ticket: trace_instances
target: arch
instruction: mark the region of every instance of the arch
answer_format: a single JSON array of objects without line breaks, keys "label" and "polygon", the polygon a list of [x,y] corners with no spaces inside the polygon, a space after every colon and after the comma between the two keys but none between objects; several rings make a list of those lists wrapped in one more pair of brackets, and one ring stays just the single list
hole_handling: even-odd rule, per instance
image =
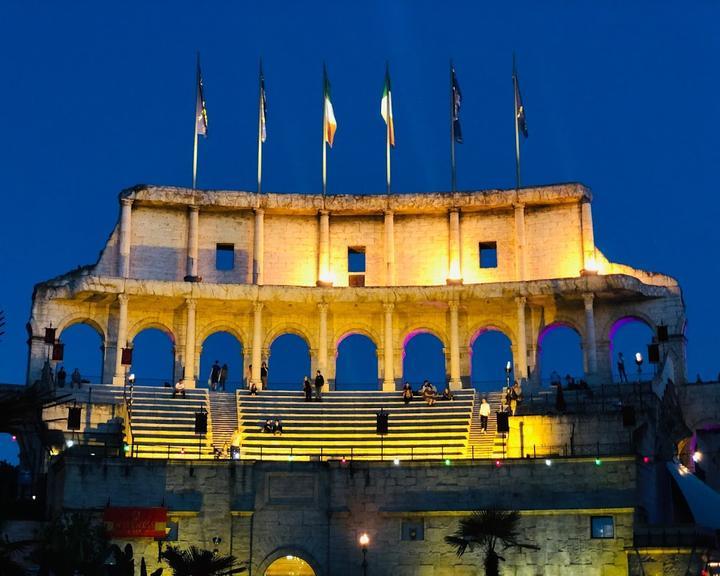
[{"label": "arch", "polygon": [[567,384],[564,377],[568,375],[576,380],[585,376],[585,360],[583,350],[583,343],[584,339],[582,330],[570,319],[559,318],[540,329],[537,341],[537,367],[542,383],[550,385],[552,372],[556,372],[562,379],[563,385]]},{"label": "arch", "polygon": [[63,332],[75,325],[80,324],[84,324],[89,326],[97,332],[102,342],[105,343],[106,339],[106,332],[103,326],[102,326],[94,319],[82,314],[73,314],[64,318],[58,323],[57,330],[57,336],[59,339]]},{"label": "arch", "polygon": [[[104,335],[100,326],[94,320],[87,320],[82,317],[77,317],[65,324],[57,338],[64,346],[64,356],[62,362],[59,362],[55,369],[59,375],[58,386],[70,385],[72,380],[72,374],[77,368],[83,383],[104,383],[104,375],[105,345]],[[65,375],[64,384],[62,384],[63,371]]]},{"label": "arch", "polygon": [[304,340],[308,347],[308,348],[313,349],[313,344],[312,339],[306,327],[298,323],[284,323],[275,326],[266,332],[263,346],[265,349],[269,349],[277,338],[286,334],[292,334],[299,337]]},{"label": "arch", "polygon": [[514,368],[513,340],[508,335],[496,326],[487,325],[475,331],[470,340],[469,352],[470,362],[470,377],[472,386],[479,391],[484,392],[501,389],[506,383],[507,374],[505,370],[506,363],[510,361],[510,366]]},{"label": "arch", "polygon": [[[171,384],[182,375],[176,374],[175,365],[175,344],[171,333],[164,327],[159,327],[149,322],[143,329],[135,333],[132,338],[133,358],[131,370],[136,375],[136,385],[143,385],[162,386],[166,382]],[[137,341],[139,337],[145,338],[147,332],[150,342],[145,343]],[[163,354],[166,354],[166,363],[162,361]],[[153,333],[161,334],[163,338],[159,338]]]},{"label": "arch", "polygon": [[241,341],[235,333],[223,330],[218,330],[206,336],[201,342],[201,350],[198,367],[198,387],[209,387],[211,374],[215,360],[221,367],[225,367],[225,379],[216,383],[215,389],[228,392],[242,388],[245,371],[244,360],[244,348]]},{"label": "arch", "polygon": [[505,322],[498,320],[494,320],[492,321],[479,323],[473,326],[469,331],[470,336],[467,340],[469,349],[471,349],[477,338],[489,331],[496,331],[501,333],[507,337],[514,347],[516,344],[516,338],[515,333]]},{"label": "arch", "polygon": [[284,546],[276,549],[269,553],[260,563],[258,572],[261,576],[265,576],[268,569],[274,562],[284,557],[292,556],[301,559],[308,564],[316,576],[323,576],[324,573],[318,561],[309,553],[305,550],[294,546]]},{"label": "arch", "polygon": [[606,322],[601,333],[608,341],[611,341],[616,332],[625,324],[633,321],[643,323],[654,333],[656,333],[656,323],[651,317],[644,313],[636,310],[630,312],[614,316]]},{"label": "arch", "polygon": [[407,334],[403,340],[402,367],[403,381],[409,382],[413,387],[417,387],[426,379],[430,380],[438,389],[443,389],[448,380],[445,354],[446,346],[440,337],[431,330],[423,329],[418,329]]},{"label": "arch", "polygon": [[449,340],[444,330],[435,325],[426,325],[418,327],[410,328],[404,331],[401,338],[403,353],[408,342],[414,337],[420,334],[430,334],[438,339],[442,344],[444,348],[449,348]]},{"label": "arch", "polygon": [[155,329],[165,333],[174,345],[176,344],[177,340],[176,336],[173,330],[157,318],[146,317],[138,321],[131,326],[128,327],[128,341],[133,342],[137,335],[146,330],[151,329]]},{"label": "arch", "polygon": [[377,345],[367,334],[358,332],[346,334],[338,343],[336,356],[335,390],[377,390],[379,385],[378,374],[378,362]]},{"label": "arch", "polygon": [[198,327],[196,331],[196,342],[202,343],[215,333],[225,332],[233,336],[240,344],[243,349],[247,347],[250,341],[249,337],[245,331],[239,324],[225,320],[218,320]]},{"label": "arch", "polygon": [[340,330],[336,331],[336,333],[341,335],[335,338],[335,349],[337,350],[342,342],[347,338],[354,335],[359,335],[367,337],[378,349],[381,345],[382,341],[379,335],[367,325],[360,325],[354,324],[348,327],[344,327]]},{"label": "arch", "polygon": [[[608,332],[608,347],[609,361],[614,381],[620,381],[617,358],[622,351],[625,361],[625,368],[630,378],[636,375],[640,378],[651,379],[654,375],[654,366],[648,362],[648,344],[652,343],[655,338],[655,326],[643,315],[630,314],[618,317],[611,325]],[[636,372],[634,362],[634,357],[637,352],[641,353],[645,361]]]},{"label": "arch", "polygon": [[311,376],[311,363],[310,348],[306,340],[294,332],[286,332],[273,339],[269,347],[268,370],[268,388],[301,391],[304,376]]}]

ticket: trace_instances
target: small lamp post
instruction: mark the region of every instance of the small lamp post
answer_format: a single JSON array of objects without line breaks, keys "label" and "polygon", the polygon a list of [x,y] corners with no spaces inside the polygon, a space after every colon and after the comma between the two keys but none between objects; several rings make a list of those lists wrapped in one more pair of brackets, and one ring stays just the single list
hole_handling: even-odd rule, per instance
[{"label": "small lamp post", "polygon": [[506,385],[509,389],[510,385],[510,375],[512,370],[512,366],[511,361],[508,360],[505,367],[506,379]]},{"label": "small lamp post", "polygon": [[367,533],[363,533],[359,538],[359,543],[361,547],[363,558],[361,565],[362,569],[363,576],[367,576],[367,565],[368,567],[367,558],[367,548],[370,540]]},{"label": "small lamp post", "polygon": [[635,361],[637,365],[638,373],[638,384],[641,380],[641,373],[643,361],[642,353],[638,352],[635,355]]}]

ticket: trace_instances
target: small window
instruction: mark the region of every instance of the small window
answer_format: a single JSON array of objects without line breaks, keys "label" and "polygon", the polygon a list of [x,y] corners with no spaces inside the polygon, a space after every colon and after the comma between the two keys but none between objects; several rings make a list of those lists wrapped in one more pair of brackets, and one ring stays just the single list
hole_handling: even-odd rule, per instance
[{"label": "small window", "polygon": [[614,538],[614,518],[611,516],[593,516],[591,519],[591,537],[594,539],[610,539]]},{"label": "small window", "polygon": [[234,267],[234,244],[216,244],[216,270],[232,270]]},{"label": "small window", "polygon": [[424,540],[424,519],[421,518],[416,520],[403,520],[401,530],[401,540],[406,541],[420,541]]},{"label": "small window", "polygon": [[356,246],[354,247],[348,247],[348,273],[365,273],[366,269],[366,263],[365,246]]},{"label": "small window", "polygon": [[480,268],[497,268],[497,246],[496,242],[479,242],[479,264]]}]

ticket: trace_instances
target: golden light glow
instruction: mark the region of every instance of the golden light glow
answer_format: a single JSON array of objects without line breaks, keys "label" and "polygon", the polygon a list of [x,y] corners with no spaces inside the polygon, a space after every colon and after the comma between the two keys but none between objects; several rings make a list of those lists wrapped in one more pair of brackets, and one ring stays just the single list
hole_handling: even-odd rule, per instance
[{"label": "golden light glow", "polygon": [[452,281],[457,281],[462,279],[460,271],[460,264],[458,259],[453,259],[451,263],[450,263],[448,279]]},{"label": "golden light glow", "polygon": [[325,271],[321,272],[318,279],[321,284],[330,286],[334,284],[335,280],[335,274],[331,271]]},{"label": "golden light glow", "polygon": [[367,547],[369,543],[369,537],[367,533],[363,533],[359,538],[359,542],[362,547]]}]

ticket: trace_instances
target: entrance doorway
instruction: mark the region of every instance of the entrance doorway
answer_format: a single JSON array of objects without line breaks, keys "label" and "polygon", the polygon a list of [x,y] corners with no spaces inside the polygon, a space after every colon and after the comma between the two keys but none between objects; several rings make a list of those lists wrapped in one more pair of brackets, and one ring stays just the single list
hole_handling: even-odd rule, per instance
[{"label": "entrance doorway", "polygon": [[287,555],[277,559],[266,569],[264,576],[315,576],[316,574],[310,565],[300,557],[291,555]]}]

